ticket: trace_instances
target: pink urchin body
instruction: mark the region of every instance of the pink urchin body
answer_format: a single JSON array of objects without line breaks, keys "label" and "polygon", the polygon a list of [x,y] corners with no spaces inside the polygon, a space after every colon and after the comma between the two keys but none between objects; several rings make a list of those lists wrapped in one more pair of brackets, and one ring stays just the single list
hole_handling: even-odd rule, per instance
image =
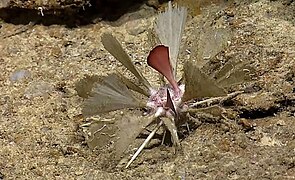
[{"label": "pink urchin body", "polygon": [[171,109],[172,108],[167,107],[167,90],[168,88],[171,98],[171,99],[176,110],[178,110],[180,107],[181,103],[181,99],[183,95],[184,91],[184,85],[179,85],[179,91],[175,92],[171,86],[167,85],[163,87],[161,87],[157,90],[152,90],[151,94],[148,100],[147,105],[150,109],[150,113],[154,113],[156,117],[162,116],[166,116],[169,111],[170,113]]}]

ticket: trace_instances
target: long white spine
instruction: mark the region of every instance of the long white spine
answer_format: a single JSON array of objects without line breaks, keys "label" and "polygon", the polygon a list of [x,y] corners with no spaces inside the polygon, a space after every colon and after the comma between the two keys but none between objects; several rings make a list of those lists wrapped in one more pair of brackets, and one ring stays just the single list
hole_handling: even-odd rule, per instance
[{"label": "long white spine", "polygon": [[181,40],[182,36],[182,32],[183,32],[187,14],[187,9],[183,7],[172,7],[171,1],[169,1],[168,6],[168,7],[165,12],[159,14],[158,18],[156,22],[155,30],[162,44],[167,46],[169,47],[169,51],[170,61],[173,71],[174,76],[176,76],[177,66],[177,62],[180,45]]}]

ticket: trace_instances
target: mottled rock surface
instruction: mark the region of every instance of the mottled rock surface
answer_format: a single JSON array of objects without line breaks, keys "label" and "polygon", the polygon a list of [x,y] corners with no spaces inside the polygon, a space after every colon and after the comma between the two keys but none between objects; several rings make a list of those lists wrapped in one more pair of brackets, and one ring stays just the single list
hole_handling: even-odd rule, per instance
[{"label": "mottled rock surface", "polygon": [[15,8],[34,9],[42,8],[45,9],[63,9],[69,7],[80,7],[84,6],[89,5],[90,1],[91,0],[44,0],[37,0],[33,1],[23,0],[2,0],[0,4],[0,8]]}]

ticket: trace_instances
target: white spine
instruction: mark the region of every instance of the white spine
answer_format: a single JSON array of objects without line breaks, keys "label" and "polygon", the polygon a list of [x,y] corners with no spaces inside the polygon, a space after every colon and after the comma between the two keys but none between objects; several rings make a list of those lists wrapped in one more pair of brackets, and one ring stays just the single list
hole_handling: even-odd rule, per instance
[{"label": "white spine", "polygon": [[165,12],[159,14],[157,21],[156,20],[155,30],[162,44],[169,47],[169,51],[170,61],[173,71],[174,76],[176,76],[177,66],[177,61],[180,45],[182,34],[184,27],[186,19],[187,13],[187,9],[183,7],[177,7],[177,6],[173,8],[171,4],[171,0],[170,2],[169,0],[168,7],[165,11]]}]

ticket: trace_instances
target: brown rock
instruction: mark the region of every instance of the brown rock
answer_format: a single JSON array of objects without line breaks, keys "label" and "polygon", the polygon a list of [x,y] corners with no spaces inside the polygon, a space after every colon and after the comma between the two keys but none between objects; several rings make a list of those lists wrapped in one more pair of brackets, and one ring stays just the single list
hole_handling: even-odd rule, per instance
[{"label": "brown rock", "polygon": [[66,0],[68,1],[60,0],[62,1],[54,0],[47,1],[39,0],[32,1],[22,0],[2,0],[0,3],[0,8],[15,8],[34,9],[43,8],[44,10],[53,9],[63,9],[69,7],[80,7],[85,6],[90,4],[90,0]]}]

